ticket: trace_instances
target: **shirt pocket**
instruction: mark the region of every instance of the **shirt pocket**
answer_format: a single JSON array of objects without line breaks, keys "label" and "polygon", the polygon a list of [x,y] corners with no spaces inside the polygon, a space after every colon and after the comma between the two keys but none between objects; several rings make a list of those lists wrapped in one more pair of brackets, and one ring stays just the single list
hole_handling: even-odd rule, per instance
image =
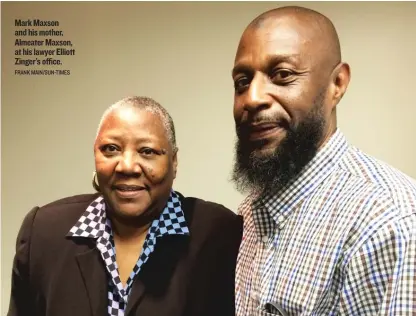
[{"label": "shirt pocket", "polygon": [[258,310],[251,311],[247,316],[278,316],[282,315],[282,314],[278,312],[279,313],[270,313],[266,311],[258,309]]},{"label": "shirt pocket", "polygon": [[265,305],[261,304],[256,300],[252,298],[250,298],[250,302],[249,306],[250,306],[249,310],[246,316],[285,316],[289,315],[284,311],[280,312],[274,308],[273,307],[273,312],[269,312]]}]

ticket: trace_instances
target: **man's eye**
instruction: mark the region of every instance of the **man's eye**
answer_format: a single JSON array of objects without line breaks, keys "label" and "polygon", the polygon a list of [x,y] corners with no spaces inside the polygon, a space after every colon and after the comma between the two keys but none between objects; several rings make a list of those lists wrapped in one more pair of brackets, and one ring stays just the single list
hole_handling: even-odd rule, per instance
[{"label": "man's eye", "polygon": [[241,92],[246,88],[248,87],[250,83],[248,78],[244,77],[240,78],[239,78],[234,81],[234,85],[235,91],[240,92]]},{"label": "man's eye", "polygon": [[287,81],[292,79],[294,74],[292,71],[285,69],[279,69],[272,73],[272,80],[287,82]]}]

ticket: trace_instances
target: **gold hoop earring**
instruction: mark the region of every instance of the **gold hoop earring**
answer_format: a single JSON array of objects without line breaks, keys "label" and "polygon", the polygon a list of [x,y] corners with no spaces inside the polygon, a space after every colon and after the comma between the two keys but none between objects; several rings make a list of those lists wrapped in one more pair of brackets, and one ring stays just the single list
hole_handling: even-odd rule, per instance
[{"label": "gold hoop earring", "polygon": [[93,188],[98,192],[100,192],[100,189],[97,178],[97,173],[95,170],[93,173],[92,184]]}]

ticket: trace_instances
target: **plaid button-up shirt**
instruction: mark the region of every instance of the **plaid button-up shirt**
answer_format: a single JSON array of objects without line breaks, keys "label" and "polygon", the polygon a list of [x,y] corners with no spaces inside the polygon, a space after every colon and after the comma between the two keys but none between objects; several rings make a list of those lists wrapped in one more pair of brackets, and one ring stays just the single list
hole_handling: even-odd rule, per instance
[{"label": "plaid button-up shirt", "polygon": [[416,182],[399,171],[382,162],[370,157],[348,144],[341,132],[338,130],[295,179],[280,191],[259,196],[252,194],[240,205],[239,212],[244,218],[244,235],[239,254],[236,275],[236,304],[237,316],[262,315],[279,315],[278,311],[267,310],[267,303],[276,303],[289,315],[416,315]]}]

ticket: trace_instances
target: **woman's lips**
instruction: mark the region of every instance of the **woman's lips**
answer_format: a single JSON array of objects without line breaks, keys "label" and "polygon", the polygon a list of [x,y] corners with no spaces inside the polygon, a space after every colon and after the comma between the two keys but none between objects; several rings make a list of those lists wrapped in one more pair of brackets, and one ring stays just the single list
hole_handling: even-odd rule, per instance
[{"label": "woman's lips", "polygon": [[113,186],[113,189],[120,198],[133,198],[137,197],[143,193],[146,189],[145,187],[137,185],[118,184]]}]

